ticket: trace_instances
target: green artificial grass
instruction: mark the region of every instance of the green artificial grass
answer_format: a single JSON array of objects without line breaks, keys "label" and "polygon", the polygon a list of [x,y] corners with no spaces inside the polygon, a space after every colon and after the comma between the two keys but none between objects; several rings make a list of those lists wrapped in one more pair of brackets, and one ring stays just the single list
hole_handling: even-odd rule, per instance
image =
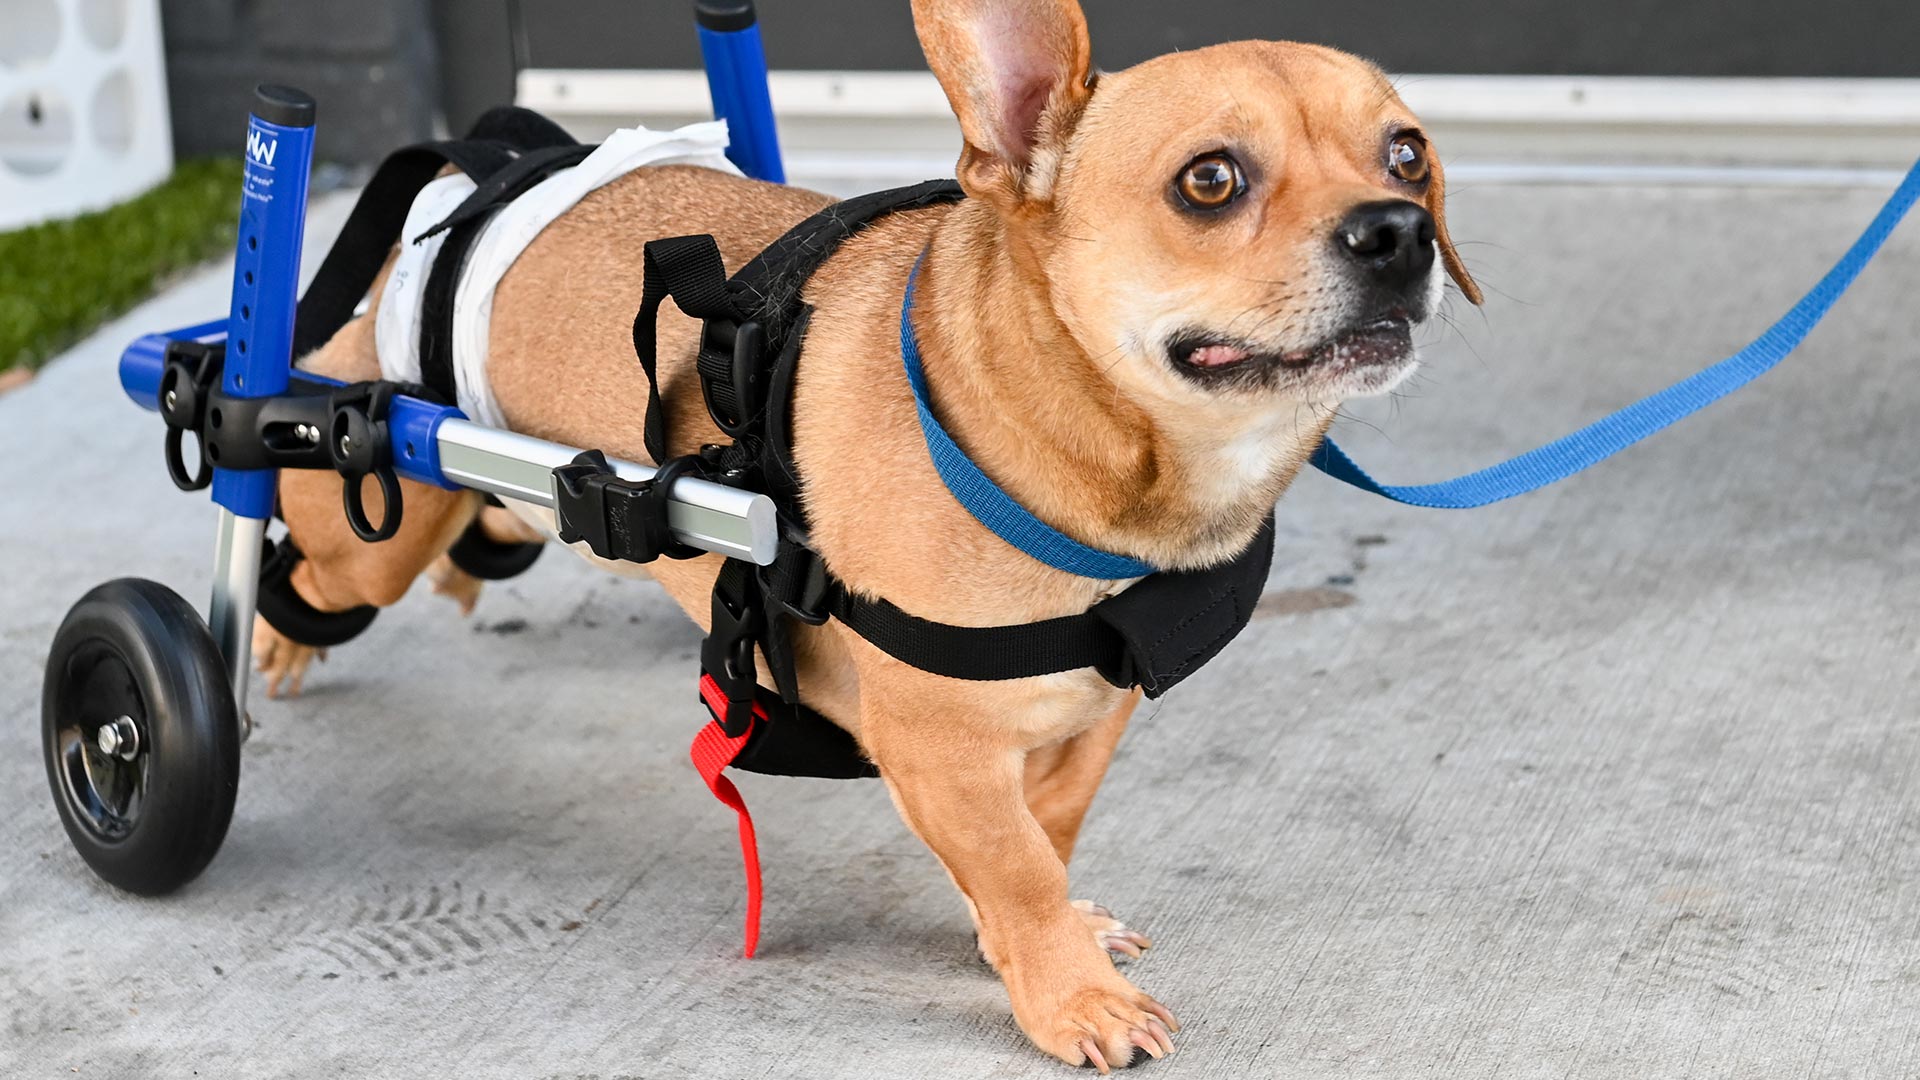
[{"label": "green artificial grass", "polygon": [[105,321],[147,297],[165,278],[229,249],[236,231],[242,165],[236,159],[181,162],[166,181],[142,196],[103,211],[0,234],[0,372],[15,366],[36,367]]}]

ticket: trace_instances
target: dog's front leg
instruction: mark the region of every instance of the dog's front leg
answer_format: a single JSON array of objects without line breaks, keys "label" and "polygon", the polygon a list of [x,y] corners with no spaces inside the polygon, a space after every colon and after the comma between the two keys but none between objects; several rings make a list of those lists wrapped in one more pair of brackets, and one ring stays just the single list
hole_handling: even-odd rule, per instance
[{"label": "dog's front leg", "polygon": [[[1137,690],[1127,696],[1114,711],[1084,731],[1027,753],[1024,768],[1024,790],[1028,808],[1046,833],[1060,861],[1068,865],[1087,812],[1110,763],[1114,750],[1142,696]],[[1089,900],[1072,901],[1100,947],[1135,960],[1153,945],[1150,938],[1119,920],[1110,910]]]},{"label": "dog's front leg", "polygon": [[1172,1049],[1170,1033],[1178,1028],[1170,1012],[1120,975],[1069,899],[1067,872],[1051,838],[1030,810],[1023,790],[1024,753],[993,730],[929,720],[957,712],[933,708],[923,695],[920,707],[892,709],[870,699],[862,708],[862,739],[875,759],[906,822],[939,857],[974,909],[983,951],[1004,980],[1017,1021],[1036,1045],[1075,1066],[1090,1063],[1103,1070],[1130,1062],[1137,1049],[1157,1058]]}]

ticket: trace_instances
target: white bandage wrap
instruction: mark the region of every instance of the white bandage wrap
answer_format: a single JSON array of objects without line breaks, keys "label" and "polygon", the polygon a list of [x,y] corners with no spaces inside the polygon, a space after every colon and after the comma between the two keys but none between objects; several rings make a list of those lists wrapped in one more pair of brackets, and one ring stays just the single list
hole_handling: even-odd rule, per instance
[{"label": "white bandage wrap", "polygon": [[[728,141],[724,121],[710,121],[666,132],[637,128],[618,130],[578,165],[552,175],[493,214],[470,249],[454,292],[453,353],[459,408],[473,422],[496,427],[507,427],[491,389],[486,372],[492,302],[497,286],[525,248],[551,223],[593,191],[643,166],[676,164],[697,165],[740,175],[724,154]],[[413,201],[401,238],[401,252],[380,301],[376,323],[376,345],[383,377],[397,381],[420,382],[419,338],[424,288],[446,233],[419,241],[418,237],[453,211],[476,186],[466,176],[450,175],[430,182]]]}]

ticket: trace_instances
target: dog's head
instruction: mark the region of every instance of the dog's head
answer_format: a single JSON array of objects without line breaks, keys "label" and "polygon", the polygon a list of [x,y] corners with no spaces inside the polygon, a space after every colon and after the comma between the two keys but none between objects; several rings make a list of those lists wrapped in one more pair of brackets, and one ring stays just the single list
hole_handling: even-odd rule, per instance
[{"label": "dog's head", "polygon": [[1436,313],[1447,274],[1474,304],[1481,296],[1447,236],[1442,168],[1425,133],[1377,67],[1333,49],[1289,43],[1241,42],[1168,55],[1116,73],[1093,73],[1086,22],[1075,0],[914,0],[915,23],[930,64],[950,99],[966,139],[957,176],[971,197],[991,203],[1004,222],[1010,249],[1071,335],[1122,389],[1159,402],[1266,408],[1283,401],[1321,405],[1389,390],[1413,369],[1413,327]]}]

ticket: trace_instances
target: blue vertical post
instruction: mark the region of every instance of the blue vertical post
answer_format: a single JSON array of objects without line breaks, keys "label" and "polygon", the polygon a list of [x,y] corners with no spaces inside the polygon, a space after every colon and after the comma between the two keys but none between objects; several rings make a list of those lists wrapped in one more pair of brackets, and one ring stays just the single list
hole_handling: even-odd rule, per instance
[{"label": "blue vertical post", "polygon": [[[247,135],[245,171],[222,383],[223,392],[234,397],[264,397],[284,393],[290,381],[301,251],[316,109],[315,100],[299,90],[264,84],[256,89]],[[212,498],[220,506],[209,626],[229,668],[243,740],[250,728],[246,710],[251,632],[256,608],[258,579],[266,522],[274,510],[277,471],[223,469],[215,459]]]},{"label": "blue vertical post", "polygon": [[[257,88],[247,131],[245,167],[222,389],[233,397],[266,397],[286,392],[289,381],[300,262],[316,107],[312,97],[292,88],[264,85]],[[272,515],[276,476],[274,470],[235,471],[219,468],[216,461],[212,493],[214,502],[243,517],[265,519]]]},{"label": "blue vertical post", "polygon": [[775,183],[786,182],[767,82],[767,67],[752,0],[696,0],[695,7],[704,62],[715,115],[728,123],[730,140],[727,156],[748,176]]}]

